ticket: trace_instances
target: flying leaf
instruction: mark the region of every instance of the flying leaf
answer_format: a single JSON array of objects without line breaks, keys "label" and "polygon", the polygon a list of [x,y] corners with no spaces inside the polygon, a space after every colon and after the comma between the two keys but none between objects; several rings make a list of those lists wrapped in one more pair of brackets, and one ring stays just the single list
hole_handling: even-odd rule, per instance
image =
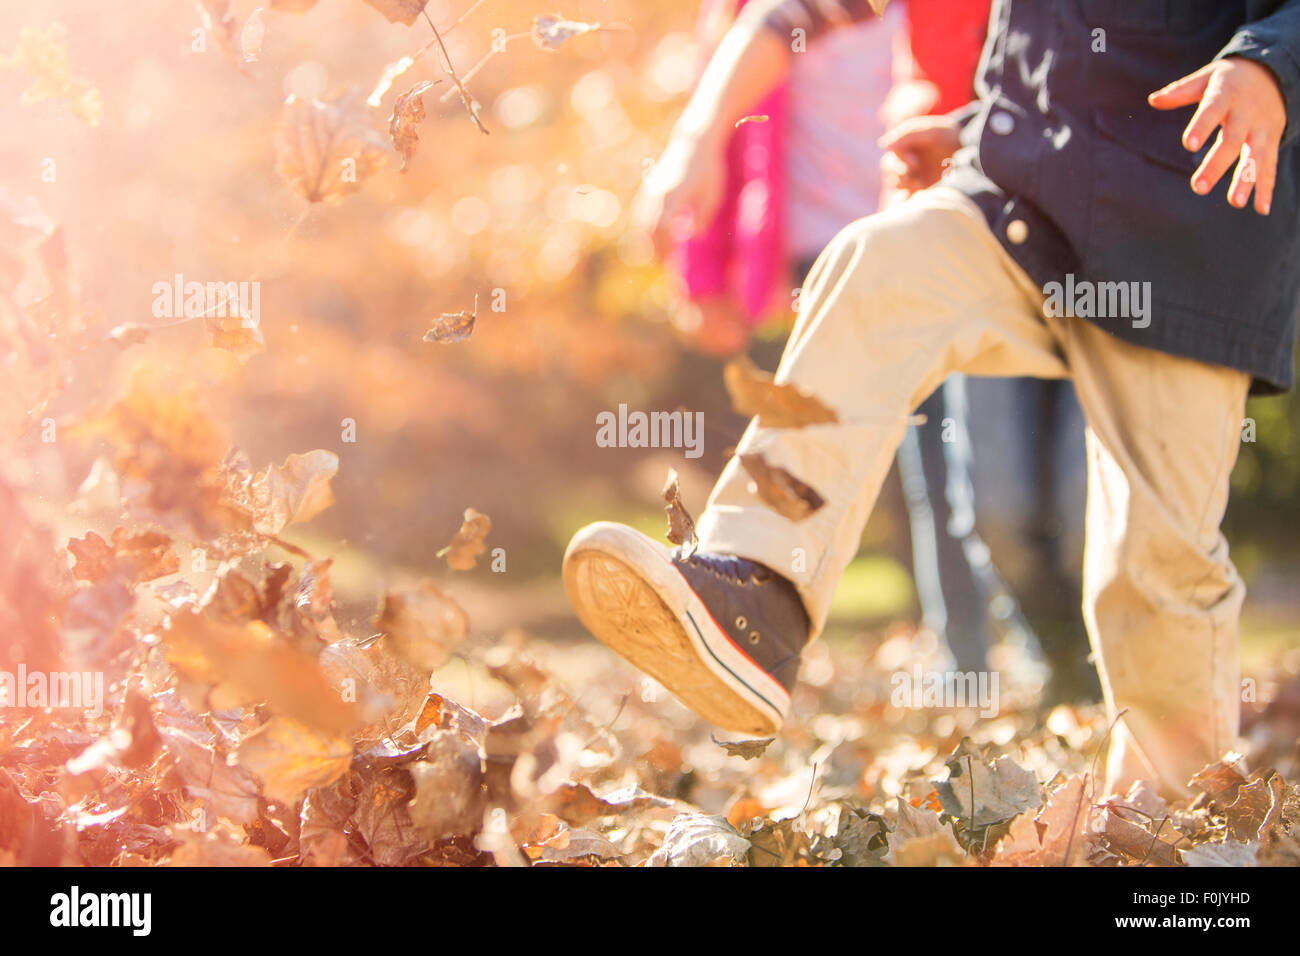
[{"label": "flying leaf", "polygon": [[91,530],[81,539],[72,538],[67,545],[75,560],[72,572],[80,581],[98,582],[114,574],[134,585],[179,571],[179,559],[171,546],[171,539],[158,532],[146,532],[134,535],[127,533],[125,528],[119,527],[113,531],[111,544]]},{"label": "flying leaf", "polygon": [[770,465],[761,453],[742,453],[738,457],[742,466],[752,479],[749,489],[776,512],[791,521],[802,521],[821,508],[826,502],[816,491],[795,477],[782,467]]},{"label": "flying leaf", "polygon": [[719,740],[710,733],[711,740],[719,746],[725,749],[729,756],[739,756],[746,760],[754,759],[762,755],[775,738],[768,738],[728,741]]},{"label": "flying leaf", "polygon": [[485,549],[485,539],[491,530],[491,519],[473,508],[467,508],[464,513],[462,525],[446,548],[437,553],[440,557],[445,555],[449,567],[454,570],[470,570],[474,568],[478,557]]},{"label": "flying leaf", "polygon": [[566,19],[560,14],[537,15],[534,19],[532,35],[538,46],[547,50],[557,50],[571,38],[601,29],[599,24],[591,24]]},{"label": "flying leaf", "polygon": [[421,95],[435,85],[434,81],[425,80],[417,83],[404,93],[397,96],[389,122],[389,134],[393,145],[402,156],[401,171],[404,173],[419,144],[418,125],[426,116]]},{"label": "flying leaf", "polygon": [[679,489],[677,471],[670,468],[662,494],[666,504],[665,510],[669,523],[667,538],[671,543],[681,546],[683,557],[688,557],[694,553],[698,546],[694,521],[682,502]]},{"label": "flying leaf", "polygon": [[724,370],[724,382],[734,409],[740,415],[757,416],[760,427],[793,428],[840,421],[836,413],[814,397],[789,384],[776,384],[773,377],[755,366],[748,356],[742,356],[728,363]]},{"label": "flying leaf", "polygon": [[964,738],[946,762],[948,778],[934,782],[944,809],[951,816],[976,829],[1007,821],[1028,810],[1035,810],[1042,805],[1042,788],[1031,772],[1022,768],[1007,756],[992,757],[975,751],[969,738]]},{"label": "flying leaf", "polygon": [[458,343],[469,339],[473,332],[477,313],[477,296],[476,294],[472,311],[462,311],[455,313],[442,313],[435,325],[423,337],[423,341],[449,344]]},{"label": "flying leaf", "polygon": [[275,535],[290,523],[307,521],[334,503],[330,482],[337,473],[339,460],[335,453],[318,449],[302,454],[290,454],[282,465],[269,467],[255,478],[251,487],[252,500],[255,504],[254,526],[259,533]]},{"label": "flying leaf", "polygon": [[368,113],[349,98],[330,101],[302,99],[290,96],[275,136],[276,168],[281,177],[309,202],[333,201],[360,189],[365,180],[388,162],[388,150],[382,134],[374,126]]}]

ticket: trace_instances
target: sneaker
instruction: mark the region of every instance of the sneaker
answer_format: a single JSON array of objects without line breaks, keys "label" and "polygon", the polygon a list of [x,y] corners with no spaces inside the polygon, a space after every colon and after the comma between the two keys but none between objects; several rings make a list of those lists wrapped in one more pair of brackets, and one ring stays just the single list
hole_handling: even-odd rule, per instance
[{"label": "sneaker", "polygon": [[758,737],[774,735],[785,718],[811,623],[793,584],[764,565],[736,557],[698,552],[687,558],[627,526],[599,521],[582,529],[571,541],[565,554],[563,576],[569,598],[583,624],[600,640],[663,685],[699,716],[726,730]]}]

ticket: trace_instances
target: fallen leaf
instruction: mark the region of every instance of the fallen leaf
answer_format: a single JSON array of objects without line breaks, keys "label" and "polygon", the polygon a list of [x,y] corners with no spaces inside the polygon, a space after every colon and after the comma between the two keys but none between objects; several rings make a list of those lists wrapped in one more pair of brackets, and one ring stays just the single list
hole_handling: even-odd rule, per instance
[{"label": "fallen leaf", "polygon": [[89,532],[81,539],[69,539],[68,550],[74,557],[73,576],[82,581],[98,582],[115,575],[131,585],[175,573],[179,570],[179,559],[173,549],[170,537],[158,532],[128,533],[124,527],[118,527],[113,531],[111,544],[94,532]]},{"label": "fallen leaf", "polygon": [[1226,841],[1221,843],[1209,843],[1186,849],[1181,852],[1183,862],[1190,867],[1253,867],[1258,865],[1257,855],[1258,851],[1258,844],[1248,844],[1235,841]]},{"label": "fallen leaf", "polygon": [[796,522],[804,520],[823,506],[826,502],[815,490],[795,477],[783,468],[771,465],[761,453],[741,453],[738,457],[742,466],[752,479],[748,489],[781,516]]},{"label": "fallen leaf", "polygon": [[474,834],[482,823],[485,801],[482,755],[472,740],[456,730],[439,730],[430,735],[425,757],[407,767],[415,783],[415,794],[409,805],[408,811],[413,824],[430,841],[453,836]]},{"label": "fallen leaf", "polygon": [[268,722],[248,736],[239,745],[236,753],[239,764],[263,780],[263,793],[293,808],[309,789],[330,785],[348,770],[353,748],[347,739],[333,734],[319,733],[296,721],[274,715]]},{"label": "fallen leaf", "polygon": [[671,823],[662,845],[649,858],[646,865],[653,867],[743,866],[747,860],[751,844],[732,827],[723,816],[698,813],[688,813],[677,816]]},{"label": "fallen leaf", "polygon": [[1189,784],[1201,790],[1222,807],[1229,805],[1236,799],[1238,788],[1247,781],[1239,769],[1243,755],[1236,753],[1229,753],[1221,760],[1208,765],[1194,775]]},{"label": "fallen leaf", "polygon": [[1043,802],[1042,787],[1031,772],[1022,768],[1007,756],[992,757],[976,752],[969,738],[964,738],[946,762],[948,777],[934,784],[946,813],[974,830],[1011,820],[1019,814],[1039,808]]},{"label": "fallen leaf", "polygon": [[1065,866],[1081,862],[1086,849],[1085,829],[1090,816],[1085,794],[1085,778],[1081,775],[1073,775],[1050,792],[1046,803],[1037,815],[1022,813],[1014,819],[1007,835],[997,843],[992,864],[1006,866]]}]

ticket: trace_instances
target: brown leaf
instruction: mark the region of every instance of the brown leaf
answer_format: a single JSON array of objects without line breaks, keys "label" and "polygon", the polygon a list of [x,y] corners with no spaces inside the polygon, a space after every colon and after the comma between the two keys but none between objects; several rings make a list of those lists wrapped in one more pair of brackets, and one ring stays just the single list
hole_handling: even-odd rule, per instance
[{"label": "brown leaf", "polygon": [[662,495],[667,504],[665,508],[669,523],[667,538],[671,543],[681,546],[683,558],[694,554],[698,546],[694,521],[681,500],[677,472],[670,468]]},{"label": "brown leaf", "polygon": [[169,865],[184,867],[262,867],[272,865],[270,856],[265,848],[245,844],[237,837],[224,828],[201,832],[174,827],[174,832],[181,844],[170,857]]},{"label": "brown leaf", "polygon": [[1138,823],[1127,817],[1136,815],[1119,807],[1104,806],[1093,820],[1092,827],[1104,837],[1107,846],[1114,852],[1123,856],[1131,863],[1157,864],[1171,866],[1178,865],[1178,850],[1160,836],[1167,833],[1171,839],[1177,839],[1176,833],[1167,825],[1160,829],[1160,821],[1154,821],[1154,825],[1149,829],[1145,818],[1137,817]]},{"label": "brown leaf", "polygon": [[281,177],[309,202],[332,201],[360,189],[365,180],[388,162],[387,148],[381,133],[373,126],[370,114],[350,98],[328,101],[290,97],[276,134],[276,167]]},{"label": "brown leaf", "polygon": [[669,807],[673,805],[671,801],[651,794],[634,785],[609,793],[602,797],[595,794],[587,784],[570,782],[560,785],[548,798],[547,807],[571,826],[584,826],[601,817],[636,812],[644,809]]},{"label": "brown leaf", "polygon": [[949,777],[934,784],[946,813],[974,830],[1008,821],[1022,813],[1039,809],[1043,801],[1043,789],[1031,772],[1020,767],[1009,757],[976,751],[969,738],[964,738],[945,762]]},{"label": "brown leaf", "polygon": [[1227,819],[1229,835],[1231,839],[1244,843],[1257,842],[1260,838],[1262,828],[1274,805],[1274,792],[1268,781],[1260,778],[1238,787],[1236,799],[1223,810]]},{"label": "brown leaf", "polygon": [[755,867],[788,867],[797,865],[798,861],[808,857],[810,847],[808,834],[798,827],[796,818],[778,821],[762,820],[746,835],[752,845],[748,857],[749,865]]},{"label": "brown leaf", "polygon": [[993,865],[1040,866],[1062,866],[1080,863],[1086,848],[1084,831],[1091,812],[1085,796],[1085,777],[1075,774],[1052,790],[1043,808],[1035,815],[1025,812],[1014,819],[1007,835],[997,843]]},{"label": "brown leaf", "polygon": [[337,473],[340,458],[333,452],[318,449],[301,454],[290,454],[282,465],[269,467],[255,478],[250,488],[255,509],[254,528],[264,534],[276,535],[288,524],[307,521],[334,503],[330,482]]},{"label": "brown leaf", "polygon": [[397,96],[389,122],[389,134],[393,145],[402,156],[401,172],[405,173],[409,162],[416,152],[419,143],[418,124],[424,120],[426,115],[421,96],[435,85],[434,81],[425,80],[417,83],[404,93]]},{"label": "brown leaf", "polygon": [[274,715],[269,721],[242,741],[236,752],[239,764],[263,780],[263,793],[292,808],[310,788],[328,786],[348,770],[352,754],[352,747],[348,740],[337,735],[317,732],[294,720]]},{"label": "brown leaf", "polygon": [[470,570],[475,567],[478,555],[485,551],[485,539],[491,530],[491,519],[473,508],[467,508],[464,513],[462,525],[446,548],[439,552],[439,556],[445,555],[449,567],[453,570]]},{"label": "brown leaf", "polygon": [[365,0],[368,4],[380,12],[391,22],[399,22],[411,27],[427,5],[428,0]]},{"label": "brown leaf", "polygon": [[72,573],[79,581],[100,582],[110,576],[118,576],[133,585],[178,572],[179,559],[172,548],[170,538],[158,532],[147,532],[131,535],[121,526],[113,531],[111,545],[92,530],[81,539],[69,539],[68,550],[75,559]]},{"label": "brown leaf", "polygon": [[382,866],[395,866],[405,863],[426,850],[428,842],[413,824],[408,808],[416,790],[410,773],[400,767],[386,767],[377,771],[362,783],[357,804],[356,819],[357,830],[367,843],[373,862]]},{"label": "brown leaf", "polygon": [[263,621],[250,621],[242,625],[229,624],[190,610],[174,615],[163,637],[168,660],[188,679],[211,686],[220,685],[236,697],[232,703],[245,706],[264,701],[277,714],[295,719],[323,732],[340,734],[353,728],[362,716],[357,707],[345,703],[339,690],[324,677],[315,657],[283,641]]},{"label": "brown leaf", "polygon": [[415,783],[415,795],[407,808],[412,822],[427,840],[432,841],[447,837],[474,834],[482,824],[485,795],[483,790],[484,774],[481,755],[477,746],[460,732],[452,730],[438,730],[429,737],[425,758],[407,767]]},{"label": "brown leaf", "polygon": [[232,352],[241,364],[245,363],[253,356],[265,351],[265,340],[258,324],[253,317],[232,314],[205,316],[205,327],[210,335],[213,347]]},{"label": "brown leaf", "polygon": [[661,846],[645,864],[651,867],[686,867],[715,866],[730,867],[746,864],[751,844],[733,828],[724,817],[695,813],[686,813],[678,816],[673,820]]},{"label": "brown leaf", "polygon": [[1224,759],[1208,765],[1194,775],[1189,783],[1204,792],[1221,807],[1226,807],[1236,799],[1238,790],[1246,781],[1246,777],[1240,772],[1241,754],[1229,753]]},{"label": "brown leaf", "polygon": [[768,738],[727,741],[719,740],[710,733],[711,740],[720,747],[724,748],[729,756],[739,756],[746,760],[754,759],[762,755],[774,740],[774,737]]},{"label": "brown leaf", "polygon": [[462,311],[455,313],[443,313],[433,327],[424,334],[423,341],[432,343],[455,344],[469,339],[474,331],[477,309],[477,294],[474,300],[474,305],[471,311]]},{"label": "brown leaf", "polygon": [[761,453],[742,453],[738,457],[742,466],[751,477],[750,490],[776,512],[791,521],[802,521],[821,508],[826,502],[816,491],[795,477],[783,468],[771,465]]},{"label": "brown leaf", "polygon": [[414,586],[390,590],[385,596],[381,610],[375,622],[376,628],[385,633],[391,648],[418,670],[427,673],[441,666],[469,634],[469,618],[455,601],[441,592],[431,581],[427,579]]},{"label": "brown leaf", "polygon": [[756,367],[748,357],[742,356],[728,363],[724,370],[724,381],[734,409],[740,415],[757,416],[760,427],[791,428],[839,422],[837,414],[814,397],[789,384],[776,384],[772,375]]}]

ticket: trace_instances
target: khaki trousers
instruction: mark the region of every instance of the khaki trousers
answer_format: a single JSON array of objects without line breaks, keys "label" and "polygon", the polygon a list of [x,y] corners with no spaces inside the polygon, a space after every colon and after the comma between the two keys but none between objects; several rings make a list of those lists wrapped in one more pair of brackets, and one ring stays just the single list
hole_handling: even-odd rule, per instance
[{"label": "khaki trousers", "polygon": [[725,468],[698,523],[701,550],[734,554],[762,562],[794,580],[807,606],[816,636],[824,624],[832,593],[852,556],[911,413],[950,373],[1072,379],[1087,419],[1088,480],[1083,612],[1112,715],[1126,710],[1111,739],[1107,787],[1124,788],[1137,776],[1155,781],[1168,794],[1182,794],[1191,775],[1235,746],[1239,720],[1238,616],[1245,592],[1220,529],[1239,440],[1249,375],[1126,343],[1086,320],[1045,316],[1043,293],[1003,249],[972,202],[956,191],[939,185],[892,209],[849,225],[824,249],[803,286],[799,317],[776,377],[812,394],[838,413],[840,422],[792,429],[761,428],[751,421],[738,450],[760,453],[819,492],[827,504],[802,522],[792,522],[762,504],[736,459]]}]

